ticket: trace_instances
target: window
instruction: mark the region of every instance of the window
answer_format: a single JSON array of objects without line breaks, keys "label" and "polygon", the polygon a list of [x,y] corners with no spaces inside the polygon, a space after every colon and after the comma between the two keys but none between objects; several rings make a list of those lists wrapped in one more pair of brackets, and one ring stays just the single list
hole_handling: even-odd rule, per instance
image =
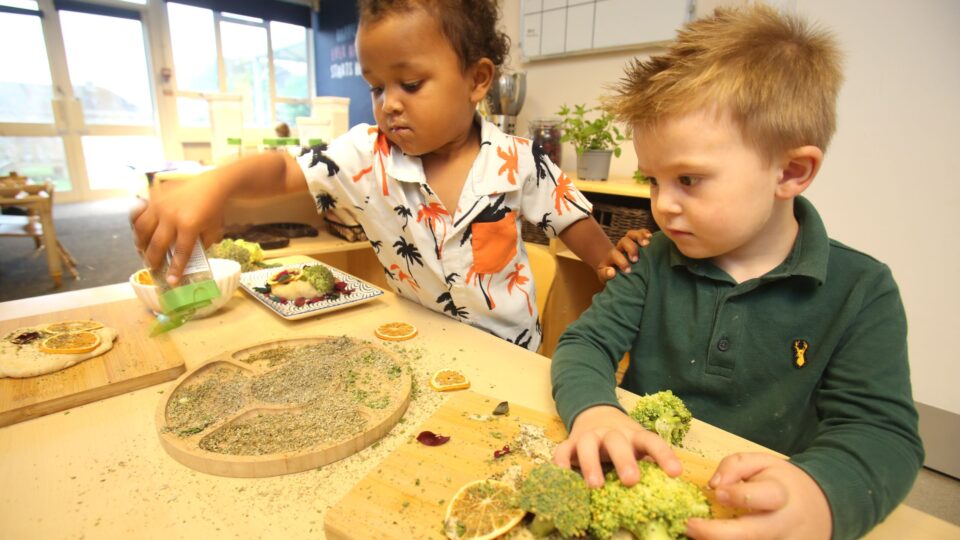
[{"label": "window", "polygon": [[23,122],[44,123],[53,121],[51,76],[39,16],[0,12],[0,50],[9,52],[0,55],[0,122]]},{"label": "window", "polygon": [[307,29],[301,26],[278,22],[271,22],[270,29],[272,41],[273,61],[276,84],[276,98],[275,119],[294,126],[296,116],[310,116],[310,108],[307,98],[309,98],[309,67],[307,55]]},{"label": "window", "polygon": [[[89,124],[119,124],[152,125],[154,118],[152,91],[148,74],[142,23],[138,20],[69,11],[60,11],[60,19],[74,93],[83,105],[85,122]],[[136,46],[117,46],[131,44]]]},{"label": "window", "polygon": [[308,29],[302,26],[170,2],[167,7],[174,61],[179,123],[183,127],[205,127],[210,125],[209,114],[204,94],[215,93],[232,93],[243,95],[243,117],[245,126],[259,128],[270,127],[281,121],[294,125],[296,116],[310,116],[310,63],[308,57]]},{"label": "window", "polygon": [[216,40],[213,30],[214,18],[211,10],[173,3],[168,3],[169,24],[172,37],[172,48],[174,63],[177,69],[176,76],[178,89],[200,92],[207,91],[215,92],[219,90]]}]

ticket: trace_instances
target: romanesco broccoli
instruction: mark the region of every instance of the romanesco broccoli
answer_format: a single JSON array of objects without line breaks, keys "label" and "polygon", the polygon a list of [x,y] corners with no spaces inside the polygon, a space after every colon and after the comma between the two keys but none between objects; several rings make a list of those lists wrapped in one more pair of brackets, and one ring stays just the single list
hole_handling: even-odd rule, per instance
[{"label": "romanesco broccoli", "polygon": [[670,444],[676,446],[681,446],[692,420],[692,415],[680,398],[675,395],[670,390],[667,390],[640,397],[630,416],[648,430],[655,432]]},{"label": "romanesco broccoli", "polygon": [[619,529],[626,529],[640,540],[668,540],[682,537],[686,527],[686,521],[692,517],[709,518],[711,514],[709,504],[705,496],[697,486],[685,480],[669,477],[657,464],[646,461],[639,461],[640,481],[632,487],[626,487],[620,482],[615,470],[607,473],[603,487],[591,491],[592,520],[589,530],[592,535],[603,540],[609,539]]},{"label": "romanesco broccoli", "polygon": [[518,506],[523,509],[534,514],[534,519],[528,528],[538,537],[545,536],[556,530],[565,537],[582,536],[586,531],[590,523],[591,515],[590,502],[591,498],[590,491],[582,476],[570,470],[545,462],[533,469],[521,485],[517,496]]},{"label": "romanesco broccoli", "polygon": [[318,295],[322,295],[332,290],[336,283],[336,279],[330,269],[321,264],[304,266],[301,279],[305,279],[316,290]]}]

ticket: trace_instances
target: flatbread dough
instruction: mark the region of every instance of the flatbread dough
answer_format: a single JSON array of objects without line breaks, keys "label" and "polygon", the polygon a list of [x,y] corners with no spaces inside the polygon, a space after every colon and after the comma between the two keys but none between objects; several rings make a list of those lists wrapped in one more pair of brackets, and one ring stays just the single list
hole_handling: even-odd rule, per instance
[{"label": "flatbread dough", "polygon": [[[114,328],[103,327],[89,331],[99,334],[101,339],[100,345],[91,351],[85,353],[71,354],[54,354],[46,353],[40,350],[40,343],[47,337],[54,334],[44,333],[41,327],[28,327],[18,329],[0,339],[0,377],[23,378],[36,376],[50,373],[65,369],[80,362],[103,354],[110,350],[118,334]],[[43,332],[44,337],[23,345],[14,344],[10,338],[30,331]]]}]

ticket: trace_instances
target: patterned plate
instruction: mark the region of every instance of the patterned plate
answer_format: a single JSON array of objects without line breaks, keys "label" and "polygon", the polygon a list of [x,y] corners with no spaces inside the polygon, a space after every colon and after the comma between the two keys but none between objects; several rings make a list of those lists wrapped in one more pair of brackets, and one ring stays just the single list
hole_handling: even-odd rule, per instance
[{"label": "patterned plate", "polygon": [[240,287],[253,297],[278,315],[289,320],[294,320],[322,314],[357,305],[374,299],[383,294],[382,290],[362,280],[328,265],[336,279],[345,283],[348,289],[353,291],[349,294],[341,294],[338,298],[323,300],[314,303],[296,306],[292,300],[285,303],[278,302],[263,294],[254,290],[255,287],[264,288],[271,276],[284,270],[301,268],[322,263],[295,264],[269,268],[243,273],[240,279]]}]

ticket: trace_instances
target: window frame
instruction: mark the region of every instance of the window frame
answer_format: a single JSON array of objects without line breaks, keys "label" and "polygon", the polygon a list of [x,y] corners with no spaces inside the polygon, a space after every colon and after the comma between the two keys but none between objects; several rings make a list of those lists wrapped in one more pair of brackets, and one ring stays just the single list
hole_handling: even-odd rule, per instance
[{"label": "window frame", "polygon": [[[254,126],[244,125],[242,138],[258,141],[265,137],[273,136],[273,126],[279,122],[276,111],[279,104],[310,104],[316,90],[315,71],[315,45],[311,33],[312,27],[303,27],[306,34],[307,98],[294,98],[278,95],[272,33],[269,19],[263,19],[258,22],[241,18],[231,17],[230,13],[241,14],[236,12],[216,10],[206,6],[213,14],[213,29],[216,46],[218,82],[219,91],[215,93],[185,89],[180,89],[176,80],[176,67],[172,53],[173,36],[170,28],[167,4],[173,3],[195,7],[203,7],[194,2],[179,2],[175,0],[161,1],[149,0],[153,3],[162,4],[162,9],[165,39],[168,45],[168,64],[172,69],[170,97],[178,142],[182,145],[187,145],[211,142],[212,133],[209,126],[182,126],[179,121],[179,110],[176,102],[177,98],[203,99],[212,94],[231,94],[228,89],[221,30],[221,23],[226,22],[260,28],[266,30],[270,105],[270,126]],[[292,133],[296,133],[296,126],[291,126]],[[288,24],[293,24],[286,21],[279,20]]]}]

